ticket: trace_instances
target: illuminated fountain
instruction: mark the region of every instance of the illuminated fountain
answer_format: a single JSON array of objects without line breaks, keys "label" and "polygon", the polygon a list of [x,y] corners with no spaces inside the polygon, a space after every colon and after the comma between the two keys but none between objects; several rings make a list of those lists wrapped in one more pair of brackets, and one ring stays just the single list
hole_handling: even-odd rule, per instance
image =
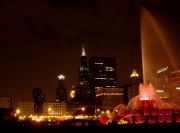
[{"label": "illuminated fountain", "polygon": [[177,65],[175,59],[172,54],[172,48],[170,48],[169,41],[165,35],[163,30],[161,26],[157,23],[152,15],[148,11],[143,8],[142,10],[141,27],[141,38],[142,58],[143,74],[144,84],[139,84],[139,94],[130,100],[127,106],[121,104],[115,107],[111,115],[111,119],[121,124],[134,123],[132,124],[153,123],[180,123],[180,106],[170,102],[166,102],[160,99],[155,90],[157,83],[156,73],[157,69],[167,64],[171,65],[175,69],[177,69]]},{"label": "illuminated fountain", "polygon": [[[112,111],[111,119],[115,121],[120,122],[120,124],[125,124],[129,123],[131,124],[154,123],[173,123],[173,121],[179,123],[180,121],[179,113],[180,109],[180,107],[177,105],[173,103],[166,102],[160,99],[158,95],[156,93],[152,84],[140,84],[139,87],[139,95],[136,96],[130,100],[127,106],[121,104],[114,108],[113,113]],[[178,113],[178,116],[174,116],[177,115]]]}]

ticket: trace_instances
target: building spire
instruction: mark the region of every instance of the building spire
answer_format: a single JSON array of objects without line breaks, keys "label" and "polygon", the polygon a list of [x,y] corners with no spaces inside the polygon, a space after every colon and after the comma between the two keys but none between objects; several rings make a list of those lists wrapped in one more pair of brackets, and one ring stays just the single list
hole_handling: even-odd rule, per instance
[{"label": "building spire", "polygon": [[82,47],[82,51],[81,56],[86,56],[85,45],[83,43]]}]

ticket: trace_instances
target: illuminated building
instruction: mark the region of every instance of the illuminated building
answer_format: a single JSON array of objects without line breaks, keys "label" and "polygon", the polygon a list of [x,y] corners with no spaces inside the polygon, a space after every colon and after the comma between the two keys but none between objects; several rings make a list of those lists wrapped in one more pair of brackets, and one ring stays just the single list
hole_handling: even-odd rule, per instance
[{"label": "illuminated building", "polygon": [[91,86],[93,86],[95,90],[99,89],[100,88],[113,88],[117,87],[116,74],[116,68],[115,59],[110,57],[103,57],[93,56],[90,60],[90,66]]},{"label": "illuminated building", "polygon": [[159,96],[160,98],[164,100],[168,100],[169,98],[169,93],[170,77],[170,73],[171,71],[169,67],[164,67],[160,69],[158,69],[156,73],[157,73],[157,82],[158,80],[157,85],[156,92]]},{"label": "illuminated building", "polygon": [[180,105],[180,70],[175,70],[174,72],[173,70],[170,74],[170,87],[169,91],[170,93],[170,97],[172,102],[177,104]]},{"label": "illuminated building", "polygon": [[79,82],[80,86],[89,86],[89,71],[87,63],[87,58],[85,48],[83,44],[81,56],[80,60],[81,58],[80,62],[79,77]]},{"label": "illuminated building", "polygon": [[67,88],[65,86],[65,76],[61,74],[58,76],[58,87],[56,89],[56,102],[67,102]]},{"label": "illuminated building", "polygon": [[79,86],[76,87],[75,92],[76,92],[75,99],[78,102],[82,102],[82,104],[93,104],[94,100],[93,102],[94,98],[94,93],[92,89],[90,88],[89,83],[89,70],[87,62],[87,58],[85,48],[83,44],[82,49],[80,60],[79,78]]},{"label": "illuminated building", "polygon": [[11,97],[5,96],[0,96],[0,108],[4,108],[9,109],[11,108],[11,101],[12,101]]},{"label": "illuminated building", "polygon": [[65,102],[45,102],[43,105],[43,115],[50,116],[58,116],[65,115],[67,111],[67,103]]},{"label": "illuminated building", "polygon": [[33,90],[33,94],[34,106],[34,113],[35,115],[39,115],[42,114],[43,108],[43,104],[45,100],[44,94],[43,96],[42,91],[42,89],[38,88],[34,88]]},{"label": "illuminated building", "polygon": [[115,108],[115,107],[121,103],[123,103],[124,100],[123,99],[124,94],[123,93],[123,88],[100,88],[102,89],[97,89],[96,92],[96,104],[97,108],[100,108],[102,110],[111,110]]},{"label": "illuminated building", "polygon": [[20,111],[20,115],[31,116],[29,115],[34,115],[34,103],[29,101],[20,101],[18,102],[17,103],[17,107],[16,108],[20,110],[19,113]]},{"label": "illuminated building", "polygon": [[90,60],[90,81],[92,89],[96,90],[95,91],[95,95],[96,105],[98,108],[108,109],[109,110],[116,106],[119,103],[123,101],[123,96],[121,88],[119,88],[117,87],[116,74],[116,69],[115,58],[107,57],[103,57],[93,56]]},{"label": "illuminated building", "polygon": [[131,87],[128,88],[128,93],[129,97],[128,95],[129,100],[134,97],[138,95],[139,93],[139,85],[142,81],[142,80],[136,70],[137,69],[133,69],[133,71],[131,75],[130,74]]}]

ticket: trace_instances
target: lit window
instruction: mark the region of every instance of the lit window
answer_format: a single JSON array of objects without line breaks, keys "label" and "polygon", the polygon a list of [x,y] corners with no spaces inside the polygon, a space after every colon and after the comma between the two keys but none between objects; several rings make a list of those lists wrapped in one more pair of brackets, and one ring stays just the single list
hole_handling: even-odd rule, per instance
[{"label": "lit window", "polygon": [[156,92],[164,92],[164,90],[156,90]]},{"label": "lit window", "polygon": [[114,68],[112,67],[105,67],[105,71],[114,71]]},{"label": "lit window", "polygon": [[98,62],[93,63],[95,64],[102,65],[104,63]]}]

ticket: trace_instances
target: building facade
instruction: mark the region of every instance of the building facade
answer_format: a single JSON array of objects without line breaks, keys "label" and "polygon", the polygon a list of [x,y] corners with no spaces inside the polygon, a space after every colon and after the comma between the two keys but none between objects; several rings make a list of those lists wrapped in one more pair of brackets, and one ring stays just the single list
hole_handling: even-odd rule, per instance
[{"label": "building facade", "polygon": [[9,109],[11,108],[11,104],[12,100],[11,97],[7,96],[0,96],[0,108],[4,108]]},{"label": "building facade", "polygon": [[93,56],[90,60],[90,84],[93,89],[95,92],[95,99],[96,107],[99,108],[103,110],[110,110],[114,108],[116,106],[121,103],[123,103],[123,90],[122,88],[118,88],[116,77],[116,67],[115,58],[109,57],[103,57]]},{"label": "building facade", "polygon": [[116,74],[116,67],[115,58],[107,57],[103,57],[93,56],[90,60],[90,77],[91,87],[92,85],[95,90],[102,88],[113,88],[117,87]]},{"label": "building facade", "polygon": [[58,87],[56,89],[56,102],[67,102],[67,89],[65,85],[65,76],[61,74],[58,76]]},{"label": "building facade", "polygon": [[170,97],[170,92],[169,94],[170,86],[170,74],[172,70],[168,67],[166,66],[167,67],[163,67],[159,69],[158,69],[156,73],[157,73],[157,85],[156,92],[159,96],[160,98],[166,101],[168,101]]},{"label": "building facade", "polygon": [[43,115],[48,116],[58,116],[65,115],[67,111],[67,103],[65,102],[45,102],[43,105]]},{"label": "building facade", "polygon": [[20,111],[20,115],[27,116],[34,115],[34,103],[29,101],[21,101],[17,102],[17,109],[21,110]]},{"label": "building facade", "polygon": [[180,106],[180,70],[175,70],[171,72],[170,75],[170,87],[169,92],[170,96],[170,100],[174,103]]},{"label": "building facade", "polygon": [[45,101],[45,97],[42,93],[42,89],[40,88],[35,88],[34,87],[33,92],[32,96],[33,94],[34,106],[34,114],[37,115],[41,115],[43,111],[43,104]]},{"label": "building facade", "polygon": [[130,87],[128,89],[128,97],[130,102],[130,98],[131,99],[139,94],[139,84],[142,83],[142,80],[136,70],[137,69],[133,69],[132,74],[130,76]]},{"label": "building facade", "polygon": [[80,60],[79,76],[79,85],[76,87],[75,92],[75,96],[76,102],[80,102],[85,105],[88,104],[93,104],[94,100],[94,92],[91,88],[89,82],[90,77],[89,76],[89,71],[88,62],[86,54],[85,46],[83,44],[82,49]]},{"label": "building facade", "polygon": [[100,88],[102,89],[97,89],[96,92],[96,107],[101,110],[113,110],[117,105],[122,104],[123,104],[124,98],[123,88]]}]

